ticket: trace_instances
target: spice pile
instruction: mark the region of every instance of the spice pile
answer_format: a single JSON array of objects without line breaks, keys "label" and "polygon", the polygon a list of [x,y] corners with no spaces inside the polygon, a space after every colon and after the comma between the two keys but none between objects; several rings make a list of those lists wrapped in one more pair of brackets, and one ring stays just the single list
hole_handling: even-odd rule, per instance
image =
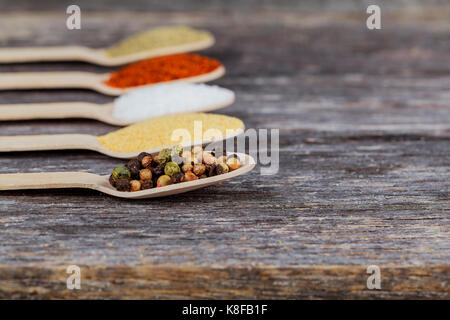
[{"label": "spice pile", "polygon": [[113,46],[105,51],[106,55],[113,57],[117,57],[136,53],[142,51],[162,48],[181,45],[211,39],[214,37],[207,31],[198,30],[183,26],[174,26],[172,27],[162,27],[154,28],[130,37]]},{"label": "spice pile", "polygon": [[231,156],[227,157],[224,152],[216,158],[216,154],[204,151],[200,146],[193,147],[191,151],[184,151],[182,147],[178,145],[168,149],[162,149],[158,155],[153,155],[144,152],[139,155],[137,159],[130,160],[125,166],[115,167],[109,179],[110,184],[119,191],[137,191],[149,189],[155,187],[162,187],[173,184],[197,180],[227,173],[241,167],[241,163],[237,157]]},{"label": "spice pile", "polygon": [[[244,124],[240,119],[223,115],[204,113],[189,113],[183,114],[168,115],[150,119],[142,122],[137,123],[102,136],[98,137],[99,142],[107,149],[116,152],[137,152],[170,146],[178,143],[183,145],[190,144],[190,145],[199,144],[205,140],[231,135],[244,128]],[[177,131],[187,135],[172,137]]]},{"label": "spice pile", "polygon": [[127,88],[175,80],[197,76],[212,72],[221,66],[221,63],[217,60],[195,54],[186,54],[184,53],[165,56],[144,60],[125,67],[116,72],[111,73],[110,78],[104,82],[109,86],[117,88]]},{"label": "spice pile", "polygon": [[168,83],[160,84],[148,87],[144,87],[132,90],[128,93],[121,96],[114,101],[113,117],[129,121],[137,121],[158,116],[183,112],[193,112],[214,106],[222,106],[234,102],[234,95],[233,91],[217,86],[179,82],[177,83]]}]

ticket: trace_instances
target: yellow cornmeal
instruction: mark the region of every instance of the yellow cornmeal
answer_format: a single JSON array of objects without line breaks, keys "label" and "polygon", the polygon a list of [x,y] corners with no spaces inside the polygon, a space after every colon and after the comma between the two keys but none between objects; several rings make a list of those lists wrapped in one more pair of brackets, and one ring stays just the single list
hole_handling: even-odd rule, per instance
[{"label": "yellow cornmeal", "polygon": [[98,137],[98,139],[103,146],[112,151],[119,152],[139,152],[177,144],[186,144],[214,138],[222,137],[233,134],[239,129],[243,129],[244,125],[240,119],[223,115],[200,113],[190,113],[184,114],[169,115],[151,119],[137,123],[111,133]]},{"label": "yellow cornmeal", "polygon": [[130,37],[111,47],[105,51],[108,56],[113,57],[121,56],[131,54],[142,51],[166,47],[175,46],[208,39],[213,37],[210,33],[206,31],[197,30],[183,26],[175,26],[173,27],[162,27],[154,28]]}]

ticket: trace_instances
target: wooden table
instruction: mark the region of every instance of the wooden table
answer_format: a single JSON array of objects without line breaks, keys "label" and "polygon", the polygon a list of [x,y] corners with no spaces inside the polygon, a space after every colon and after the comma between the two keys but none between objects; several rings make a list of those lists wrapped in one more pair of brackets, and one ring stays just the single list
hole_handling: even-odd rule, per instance
[{"label": "wooden table", "polygon": [[[174,197],[139,201],[126,201],[85,190],[18,191],[0,193],[0,298],[419,298],[449,298],[450,262],[449,218],[450,144],[450,11],[448,7],[433,11],[391,11],[383,14],[383,30],[373,31],[366,30],[364,13],[306,13],[296,10],[271,10],[164,12],[82,12],[82,31],[68,31],[65,27],[65,13],[59,11],[0,13],[0,46],[79,44],[102,47],[152,25],[182,23],[209,29],[217,36],[217,45],[203,53],[220,59],[228,69],[227,75],[215,83],[236,90],[237,103],[220,112],[242,118],[248,128],[280,128],[280,169],[277,175],[262,176],[259,166],[251,173],[220,185]],[[105,174],[122,161],[91,152],[66,151],[0,154],[0,172],[83,171]],[[73,120],[67,121],[0,122],[1,135],[60,133],[104,134],[116,128],[95,121]],[[0,103],[75,101],[110,102],[112,98],[81,90],[0,92]],[[112,69],[74,62],[60,63],[1,65],[0,71],[79,70],[102,72]],[[68,290],[66,268],[73,263],[81,268],[81,290]],[[381,290],[369,290],[366,286],[368,265],[378,265],[381,271]]]}]

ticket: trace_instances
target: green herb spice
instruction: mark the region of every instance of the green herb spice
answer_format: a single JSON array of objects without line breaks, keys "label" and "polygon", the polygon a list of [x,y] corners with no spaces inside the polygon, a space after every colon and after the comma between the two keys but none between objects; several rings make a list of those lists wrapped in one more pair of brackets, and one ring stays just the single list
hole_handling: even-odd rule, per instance
[{"label": "green herb spice", "polygon": [[173,27],[162,27],[154,28],[130,37],[106,50],[106,54],[111,57],[118,57],[143,51],[167,47],[176,46],[209,39],[213,39],[213,37],[208,31],[198,30],[183,26],[175,26]]}]

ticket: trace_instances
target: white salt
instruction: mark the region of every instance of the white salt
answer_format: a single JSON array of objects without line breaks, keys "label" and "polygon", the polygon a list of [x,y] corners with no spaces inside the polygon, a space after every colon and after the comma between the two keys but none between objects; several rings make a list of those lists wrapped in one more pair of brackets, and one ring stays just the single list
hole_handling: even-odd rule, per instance
[{"label": "white salt", "polygon": [[137,121],[169,114],[191,112],[204,111],[214,107],[223,107],[230,104],[234,101],[234,95],[233,91],[214,85],[183,83],[179,83],[161,84],[135,89],[121,96],[114,101],[114,109],[113,114],[116,118],[129,121]]}]

